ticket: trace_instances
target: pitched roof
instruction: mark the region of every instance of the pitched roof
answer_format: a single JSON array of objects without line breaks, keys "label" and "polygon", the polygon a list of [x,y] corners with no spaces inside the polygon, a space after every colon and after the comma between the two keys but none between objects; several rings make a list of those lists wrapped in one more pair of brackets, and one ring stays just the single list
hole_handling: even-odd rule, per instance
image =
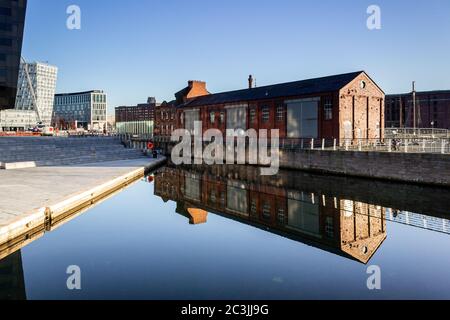
[{"label": "pitched roof", "polygon": [[220,93],[198,97],[181,106],[183,107],[192,107],[228,103],[268,99],[313,94],[336,91],[341,89],[348,84],[364,71],[360,71],[350,73],[293,82],[272,85],[254,88]]}]

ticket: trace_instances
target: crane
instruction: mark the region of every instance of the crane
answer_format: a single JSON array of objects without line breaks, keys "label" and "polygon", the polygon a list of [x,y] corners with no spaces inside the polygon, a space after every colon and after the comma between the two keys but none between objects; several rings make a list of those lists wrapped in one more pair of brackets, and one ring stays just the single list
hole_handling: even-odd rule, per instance
[{"label": "crane", "polygon": [[38,108],[36,95],[32,83],[28,68],[28,65],[26,61],[23,57],[21,57],[21,61],[23,65],[23,68],[28,85],[31,95],[32,101],[32,105],[36,113],[37,119],[38,124],[42,123]]}]

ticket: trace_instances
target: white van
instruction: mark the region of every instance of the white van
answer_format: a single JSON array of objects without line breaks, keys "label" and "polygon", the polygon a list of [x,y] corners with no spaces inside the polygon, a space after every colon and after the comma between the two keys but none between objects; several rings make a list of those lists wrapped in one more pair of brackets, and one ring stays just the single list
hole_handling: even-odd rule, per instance
[{"label": "white van", "polygon": [[55,135],[55,131],[53,127],[47,127],[47,126],[42,129],[42,136],[53,136]]}]

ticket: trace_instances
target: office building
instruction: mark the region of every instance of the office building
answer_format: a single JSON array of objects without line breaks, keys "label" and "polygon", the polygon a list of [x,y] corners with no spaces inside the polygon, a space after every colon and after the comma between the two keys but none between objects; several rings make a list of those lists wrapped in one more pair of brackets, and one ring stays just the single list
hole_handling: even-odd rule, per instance
[{"label": "office building", "polygon": [[105,92],[100,90],[93,90],[84,92],[59,94],[55,95],[53,118],[52,122],[55,128],[64,130],[83,129],[91,131],[102,131],[106,130],[107,124],[107,96]]}]

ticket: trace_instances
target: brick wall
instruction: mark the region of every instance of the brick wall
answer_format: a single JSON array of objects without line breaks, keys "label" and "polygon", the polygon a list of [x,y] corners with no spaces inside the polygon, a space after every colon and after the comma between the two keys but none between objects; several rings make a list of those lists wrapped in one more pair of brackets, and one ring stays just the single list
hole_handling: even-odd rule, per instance
[{"label": "brick wall", "polygon": [[418,154],[375,152],[349,152],[317,151],[306,150],[294,152],[282,152],[280,159],[280,167],[290,169],[297,169],[352,176],[375,178],[397,181],[435,185],[450,186],[450,158],[448,155],[434,154]]},{"label": "brick wall", "polygon": [[[383,135],[384,129],[384,103],[385,95],[379,87],[365,74],[362,74],[340,91],[340,102],[339,111],[340,117],[339,121],[340,125],[340,132],[339,139],[342,141],[348,137],[348,127],[346,130],[346,123],[349,123],[351,136],[354,139],[362,138],[363,139],[375,139]],[[365,87],[360,86],[363,81],[365,83]]]}]

